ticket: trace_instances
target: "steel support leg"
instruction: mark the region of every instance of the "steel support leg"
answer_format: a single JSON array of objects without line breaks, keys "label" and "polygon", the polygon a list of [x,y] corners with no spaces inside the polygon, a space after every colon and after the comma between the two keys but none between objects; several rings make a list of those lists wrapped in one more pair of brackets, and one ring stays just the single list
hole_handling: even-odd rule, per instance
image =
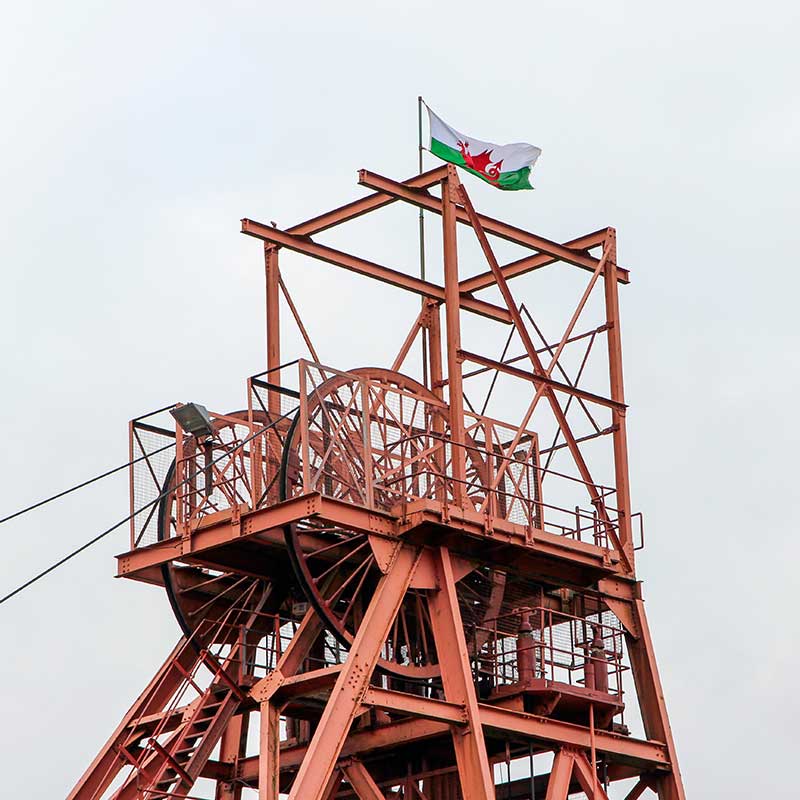
[{"label": "steel support leg", "polygon": [[445,699],[464,706],[468,725],[454,728],[452,734],[462,791],[464,800],[494,800],[495,792],[493,777],[486,750],[467,646],[464,634],[449,551],[442,546],[433,554],[439,589],[432,593],[429,599],[432,628],[442,674]]},{"label": "steel support leg", "polygon": [[259,800],[279,800],[280,766],[280,708],[268,700],[260,704],[260,711],[259,787]]},{"label": "steel support leg", "polygon": [[142,693],[128,711],[119,726],[68,796],[67,800],[93,800],[102,796],[122,768],[129,765],[120,756],[118,748],[124,744],[130,734],[130,726],[138,719],[161,711],[184,679],[183,670],[189,670],[196,663],[198,656],[192,647],[188,646],[185,638],[181,638],[162,666]]},{"label": "steel support leg", "polygon": [[573,753],[565,748],[556,753],[548,782],[547,791],[545,800],[566,800],[569,791],[574,761]]},{"label": "steel support leg", "polygon": [[624,800],[638,800],[644,792],[648,789],[652,788],[651,779],[645,776],[643,776],[626,796]]},{"label": "steel support leg", "polygon": [[608,800],[608,797],[601,783],[598,781],[596,772],[589,760],[583,752],[578,752],[573,755],[573,772],[584,792],[590,800]]},{"label": "steel support leg", "polygon": [[361,701],[367,689],[382,646],[396,616],[419,559],[419,549],[404,545],[399,547],[396,557],[378,585],[351,647],[349,656],[334,686],[329,699],[296,777],[290,795],[290,800],[323,800],[325,790],[352,722],[360,711]]},{"label": "steel support leg", "polygon": [[351,760],[342,764],[342,771],[346,779],[350,784],[357,796],[359,800],[385,800],[385,797],[361,761],[355,760]]},{"label": "steel support leg", "polygon": [[[222,763],[230,764],[234,768],[239,759],[246,755],[247,736],[249,725],[249,712],[244,712],[230,720],[221,738],[219,760]],[[214,800],[241,800],[242,784],[230,781],[218,781]]]},{"label": "steel support leg", "polygon": [[339,769],[335,769],[332,773],[325,787],[321,796],[321,800],[334,800],[336,793],[337,793],[342,781],[342,774]]},{"label": "steel support leg", "polygon": [[647,738],[666,743],[672,771],[658,779],[656,789],[660,800],[686,800],[678,763],[676,750],[668,718],[664,694],[656,663],[653,645],[648,626],[643,601],[634,599],[633,608],[634,620],[640,634],[639,638],[628,637],[627,641],[635,683],[645,730]]}]

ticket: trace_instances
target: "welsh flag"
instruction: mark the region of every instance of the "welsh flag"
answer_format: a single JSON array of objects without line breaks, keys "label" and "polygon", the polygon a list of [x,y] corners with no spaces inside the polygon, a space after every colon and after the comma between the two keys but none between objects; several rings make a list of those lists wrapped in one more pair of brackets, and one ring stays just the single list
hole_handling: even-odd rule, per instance
[{"label": "welsh flag", "polygon": [[541,149],[530,144],[520,143],[501,145],[483,141],[463,134],[448,125],[426,106],[429,115],[430,129],[430,152],[440,158],[463,168],[502,190],[533,189],[529,179],[532,168],[541,153]]}]

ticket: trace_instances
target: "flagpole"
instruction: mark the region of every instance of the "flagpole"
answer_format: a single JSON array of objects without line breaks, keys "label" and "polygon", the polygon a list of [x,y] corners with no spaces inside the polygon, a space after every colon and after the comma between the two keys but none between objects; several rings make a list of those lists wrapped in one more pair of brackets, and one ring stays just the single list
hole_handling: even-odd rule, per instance
[{"label": "flagpole", "polygon": [[[420,207],[419,212],[419,256],[420,278],[425,281],[426,276],[425,247],[424,210]],[[422,96],[418,96],[418,174],[422,174],[423,170],[423,109],[424,101]],[[427,327],[422,327],[422,363],[423,385],[428,386],[428,349],[426,336],[428,331]],[[427,300],[423,299],[423,308]]]}]

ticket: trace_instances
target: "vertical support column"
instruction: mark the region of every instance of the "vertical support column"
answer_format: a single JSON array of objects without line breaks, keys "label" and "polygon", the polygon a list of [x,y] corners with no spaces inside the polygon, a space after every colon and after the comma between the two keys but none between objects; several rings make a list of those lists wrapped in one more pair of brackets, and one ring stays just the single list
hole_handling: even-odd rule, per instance
[{"label": "vertical support column", "polygon": [[185,539],[187,531],[185,523],[187,515],[186,502],[187,495],[192,498],[196,487],[196,481],[193,476],[194,469],[187,470],[186,459],[184,453],[184,432],[176,419],[175,426],[176,444],[175,467],[175,480],[176,530],[178,535]]},{"label": "vertical support column", "polygon": [[[130,465],[128,468],[129,490],[129,512],[131,516],[129,524],[130,534],[130,550],[137,548],[136,533],[136,526],[137,522],[135,514],[137,510],[134,506],[135,500],[135,495],[134,466],[132,462],[138,457],[134,452],[134,421],[128,422],[129,434],[129,459]],[[145,464],[150,463],[146,459]]]},{"label": "vertical support column", "polygon": [[569,790],[574,762],[574,758],[572,752],[566,749],[561,749],[555,755],[548,782],[546,796],[545,800],[566,800]]},{"label": "vertical support column", "polygon": [[[249,712],[243,712],[230,720],[221,737],[219,759],[220,763],[231,764],[235,768],[238,760],[246,755],[247,737],[249,725]],[[215,794],[215,800],[241,800],[242,784],[233,782],[218,781]]]},{"label": "vertical support column", "polygon": [[427,300],[429,319],[428,325],[429,335],[429,360],[431,387],[434,394],[441,399],[443,398],[443,389],[442,385],[443,375],[440,314],[439,305],[436,301]]},{"label": "vertical support column", "polygon": [[[443,399],[443,374],[441,332],[440,309],[438,303],[428,300],[429,357],[431,390],[439,399]],[[434,495],[437,500],[446,500],[446,482],[444,478],[446,459],[444,448],[445,419],[437,410],[432,421],[432,429],[434,434],[438,439],[438,444],[432,456],[432,460],[435,466],[437,474],[435,489]]]},{"label": "vertical support column", "polygon": [[280,758],[280,707],[269,699],[260,704],[260,737],[259,760],[259,800],[279,800]]},{"label": "vertical support column", "polygon": [[[672,771],[657,780],[657,792],[661,800],[686,800],[659,674],[642,600],[637,598],[632,604],[633,624],[640,634],[638,638],[628,636],[627,641],[636,688],[646,734],[648,738],[662,741],[667,745]],[[605,300],[608,329],[609,378],[612,399],[624,403],[618,281],[616,258],[616,231],[610,227],[605,245],[608,254],[604,275]],[[630,497],[626,427],[625,414],[615,410],[612,417],[615,427],[613,438],[615,467],[615,476],[620,514],[620,540],[633,568],[633,546],[630,517]]]},{"label": "vertical support column", "polygon": [[289,796],[290,800],[322,800],[348,732],[359,710],[384,642],[407,590],[419,559],[419,549],[401,544],[386,574],[381,578],[352,644],[348,658],[338,677],[312,740],[309,745]]},{"label": "vertical support column", "polygon": [[429,598],[431,623],[442,675],[445,699],[463,706],[467,719],[467,726],[453,729],[452,735],[462,792],[464,800],[494,800],[495,792],[493,777],[486,750],[471,668],[468,647],[465,639],[449,552],[446,548],[440,547],[434,554],[434,559],[438,588]]},{"label": "vertical support column", "polygon": [[299,359],[298,363],[299,373],[299,404],[300,436],[302,467],[303,493],[311,491],[310,482],[309,459],[308,426],[308,389],[307,385],[308,363],[305,359]]},{"label": "vertical support column", "polygon": [[456,218],[456,193],[459,182],[454,165],[447,164],[447,178],[441,183],[443,204],[443,244],[447,354],[447,372],[449,391],[450,419],[450,437],[453,445],[452,450],[453,494],[456,505],[463,506],[466,475],[465,458],[464,407],[461,363],[457,352],[461,349],[460,328],[460,291],[458,274]]},{"label": "vertical support column", "polygon": [[[266,306],[267,368],[270,372],[268,379],[270,383],[280,384],[280,373],[277,369],[281,363],[279,301],[279,275],[278,248],[267,243],[264,248],[266,281]],[[270,393],[269,406],[270,413],[276,412],[280,413],[278,397],[274,398],[278,401],[277,408],[273,409],[273,393]]]},{"label": "vertical support column", "polygon": [[[266,322],[267,380],[270,384],[281,385],[280,365],[281,361],[280,332],[280,278],[278,249],[275,245],[264,244],[266,294]],[[267,432],[266,437],[257,437],[252,444],[253,477],[252,482],[256,503],[261,499],[262,483],[268,485],[271,472],[277,468],[281,457],[282,445],[277,429],[272,429]],[[281,394],[271,389],[267,389],[267,410],[271,420],[277,419],[281,414]]]},{"label": "vertical support column", "polygon": [[[262,491],[267,473],[265,466],[269,463],[269,457],[275,440],[269,435],[273,433],[269,430],[266,436],[257,436],[250,442],[250,457],[249,461],[250,471],[251,501],[250,508],[255,509],[261,501]],[[252,378],[248,378],[247,384],[248,400],[248,420],[250,427],[249,435],[253,435],[259,426],[256,417],[253,399],[254,388]]]},{"label": "vertical support column", "polygon": [[374,467],[372,449],[371,423],[372,419],[370,405],[369,386],[366,380],[359,380],[362,409],[362,438],[364,473],[364,491],[366,499],[366,505],[370,508],[374,508],[373,481]]},{"label": "vertical support column", "polygon": [[[607,333],[610,393],[612,399],[620,403],[624,403],[624,391],[619,304],[619,290],[616,251],[616,230],[609,227],[603,253],[607,255],[604,271],[604,287]],[[631,528],[631,507],[628,462],[626,422],[624,410],[612,409],[613,443],[617,499],[616,503],[619,511],[619,540],[627,555],[632,569],[634,555]]]}]

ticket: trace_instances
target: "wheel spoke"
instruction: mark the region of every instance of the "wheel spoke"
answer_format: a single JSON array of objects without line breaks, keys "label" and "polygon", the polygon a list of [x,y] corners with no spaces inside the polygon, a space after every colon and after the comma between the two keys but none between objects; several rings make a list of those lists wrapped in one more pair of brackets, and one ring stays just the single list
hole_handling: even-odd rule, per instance
[{"label": "wheel spoke", "polygon": [[[417,498],[446,498],[450,492],[447,466],[452,460],[452,447],[447,438],[447,408],[429,389],[393,371],[368,368],[312,379],[303,418],[309,422],[304,435],[295,421],[284,445],[283,464],[299,464],[304,456],[301,441],[307,443],[307,469],[314,487],[328,497],[374,509],[388,509],[405,500]],[[328,629],[343,646],[350,647],[381,575],[371,534],[338,528],[330,540],[320,539],[317,550],[309,549],[303,532],[322,534],[307,523],[286,526],[285,533],[297,576],[312,606],[321,614]],[[440,674],[425,590],[409,588],[385,641],[379,667],[404,679],[431,680]],[[497,597],[492,575],[478,568],[459,580],[456,587],[466,624],[482,624]],[[478,509],[487,497],[488,471],[481,451],[486,435],[481,417],[469,425],[466,455],[467,494]],[[289,497],[301,490],[300,467],[291,475],[286,467],[282,474],[281,496]]]},{"label": "wheel spoke", "polygon": [[369,545],[368,540],[364,540],[353,549],[329,567],[319,575],[314,578],[315,583],[319,584],[327,575],[335,571],[338,567],[351,559],[353,555]]},{"label": "wheel spoke", "polygon": [[374,555],[370,554],[362,563],[359,567],[357,567],[342,585],[336,591],[329,600],[329,603],[335,602],[340,596],[344,590],[353,580],[357,575],[359,570],[363,568],[366,572],[375,561]]}]

